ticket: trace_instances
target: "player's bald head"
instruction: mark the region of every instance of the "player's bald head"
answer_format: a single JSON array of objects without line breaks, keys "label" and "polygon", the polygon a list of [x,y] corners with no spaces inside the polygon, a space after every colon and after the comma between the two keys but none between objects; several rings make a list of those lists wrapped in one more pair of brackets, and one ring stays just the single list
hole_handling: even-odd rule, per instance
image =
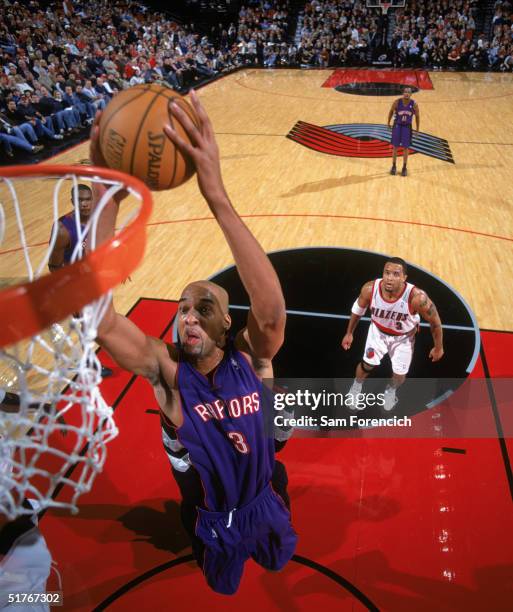
[{"label": "player's bald head", "polygon": [[196,296],[200,295],[207,299],[214,299],[219,306],[223,314],[228,314],[229,306],[229,297],[227,291],[222,287],[210,281],[200,280],[202,281],[195,281],[187,285],[181,295],[185,296],[189,293],[195,294]]}]

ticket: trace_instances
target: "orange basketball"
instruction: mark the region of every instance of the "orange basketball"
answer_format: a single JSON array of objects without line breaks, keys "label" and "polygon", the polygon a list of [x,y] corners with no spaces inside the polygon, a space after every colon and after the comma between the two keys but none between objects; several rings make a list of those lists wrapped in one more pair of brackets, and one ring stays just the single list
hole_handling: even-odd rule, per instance
[{"label": "orange basketball", "polygon": [[194,110],[184,98],[165,86],[153,83],[134,86],[117,94],[103,111],[99,125],[99,145],[108,166],[132,175],[140,179],[153,190],[164,190],[179,186],[190,178],[196,170],[191,159],[181,153],[163,131],[164,125],[171,124],[185,141],[189,142],[188,136],[180,123],[169,114],[168,107],[170,101],[176,102],[189,116],[198,127],[198,121]]}]

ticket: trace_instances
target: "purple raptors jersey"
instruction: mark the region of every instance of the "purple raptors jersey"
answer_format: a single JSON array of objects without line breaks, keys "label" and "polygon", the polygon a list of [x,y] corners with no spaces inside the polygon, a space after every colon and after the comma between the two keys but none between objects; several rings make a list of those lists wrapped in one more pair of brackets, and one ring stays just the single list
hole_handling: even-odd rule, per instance
[{"label": "purple raptors jersey", "polygon": [[403,105],[403,100],[401,97],[398,101],[398,103],[395,114],[394,126],[411,126],[412,124],[414,113],[414,107],[415,103],[413,99],[409,100],[408,104]]},{"label": "purple raptors jersey", "polygon": [[[70,239],[70,245],[64,252],[64,260],[65,264],[70,263],[73,252],[78,241],[78,234],[77,230],[75,217],[75,213],[70,213],[59,218],[59,222],[65,227],[68,232]],[[86,225],[81,225],[82,231]],[[85,243],[82,245],[85,250]]]},{"label": "purple raptors jersey", "polygon": [[177,382],[184,422],[176,431],[179,440],[189,452],[190,461],[198,472],[204,487],[206,509],[213,511],[228,511],[245,506],[270,484],[274,463],[274,440],[264,432],[264,413],[261,391],[262,384],[245,357],[235,349],[231,340],[226,347],[224,357],[215,370],[210,380],[199,372],[180,355],[177,373]]}]

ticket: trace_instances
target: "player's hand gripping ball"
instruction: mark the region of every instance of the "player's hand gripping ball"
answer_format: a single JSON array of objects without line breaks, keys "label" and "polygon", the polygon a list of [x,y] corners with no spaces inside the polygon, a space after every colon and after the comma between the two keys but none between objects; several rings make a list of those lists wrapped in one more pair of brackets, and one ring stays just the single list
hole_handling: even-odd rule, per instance
[{"label": "player's hand gripping ball", "polygon": [[195,112],[186,99],[167,87],[154,83],[133,86],[117,94],[106,107],[101,116],[99,127],[99,145],[104,159],[108,167],[125,172],[140,179],[152,190],[164,190],[179,186],[189,179],[195,172],[194,164],[188,156],[179,151],[163,131],[165,124],[171,125],[186,142],[190,141],[183,127],[169,112],[169,106],[173,101],[185,111],[195,125],[199,125]]}]

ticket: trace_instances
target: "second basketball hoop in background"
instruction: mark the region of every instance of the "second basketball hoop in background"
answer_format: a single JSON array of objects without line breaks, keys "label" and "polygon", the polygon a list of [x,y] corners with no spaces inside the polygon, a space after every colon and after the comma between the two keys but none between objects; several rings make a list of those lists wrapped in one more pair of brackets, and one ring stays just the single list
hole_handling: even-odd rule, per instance
[{"label": "second basketball hoop in background", "polygon": [[169,189],[184,184],[194,173],[195,169],[192,161],[178,150],[163,131],[164,125],[171,124],[185,141],[189,141],[185,131],[177,120],[169,114],[168,108],[171,101],[177,103],[188,115],[194,123],[198,124],[195,112],[186,99],[165,86],[153,83],[132,87],[117,94],[107,106],[102,115],[99,126],[99,141],[102,153],[109,167],[132,175],[140,179],[154,191]]}]

